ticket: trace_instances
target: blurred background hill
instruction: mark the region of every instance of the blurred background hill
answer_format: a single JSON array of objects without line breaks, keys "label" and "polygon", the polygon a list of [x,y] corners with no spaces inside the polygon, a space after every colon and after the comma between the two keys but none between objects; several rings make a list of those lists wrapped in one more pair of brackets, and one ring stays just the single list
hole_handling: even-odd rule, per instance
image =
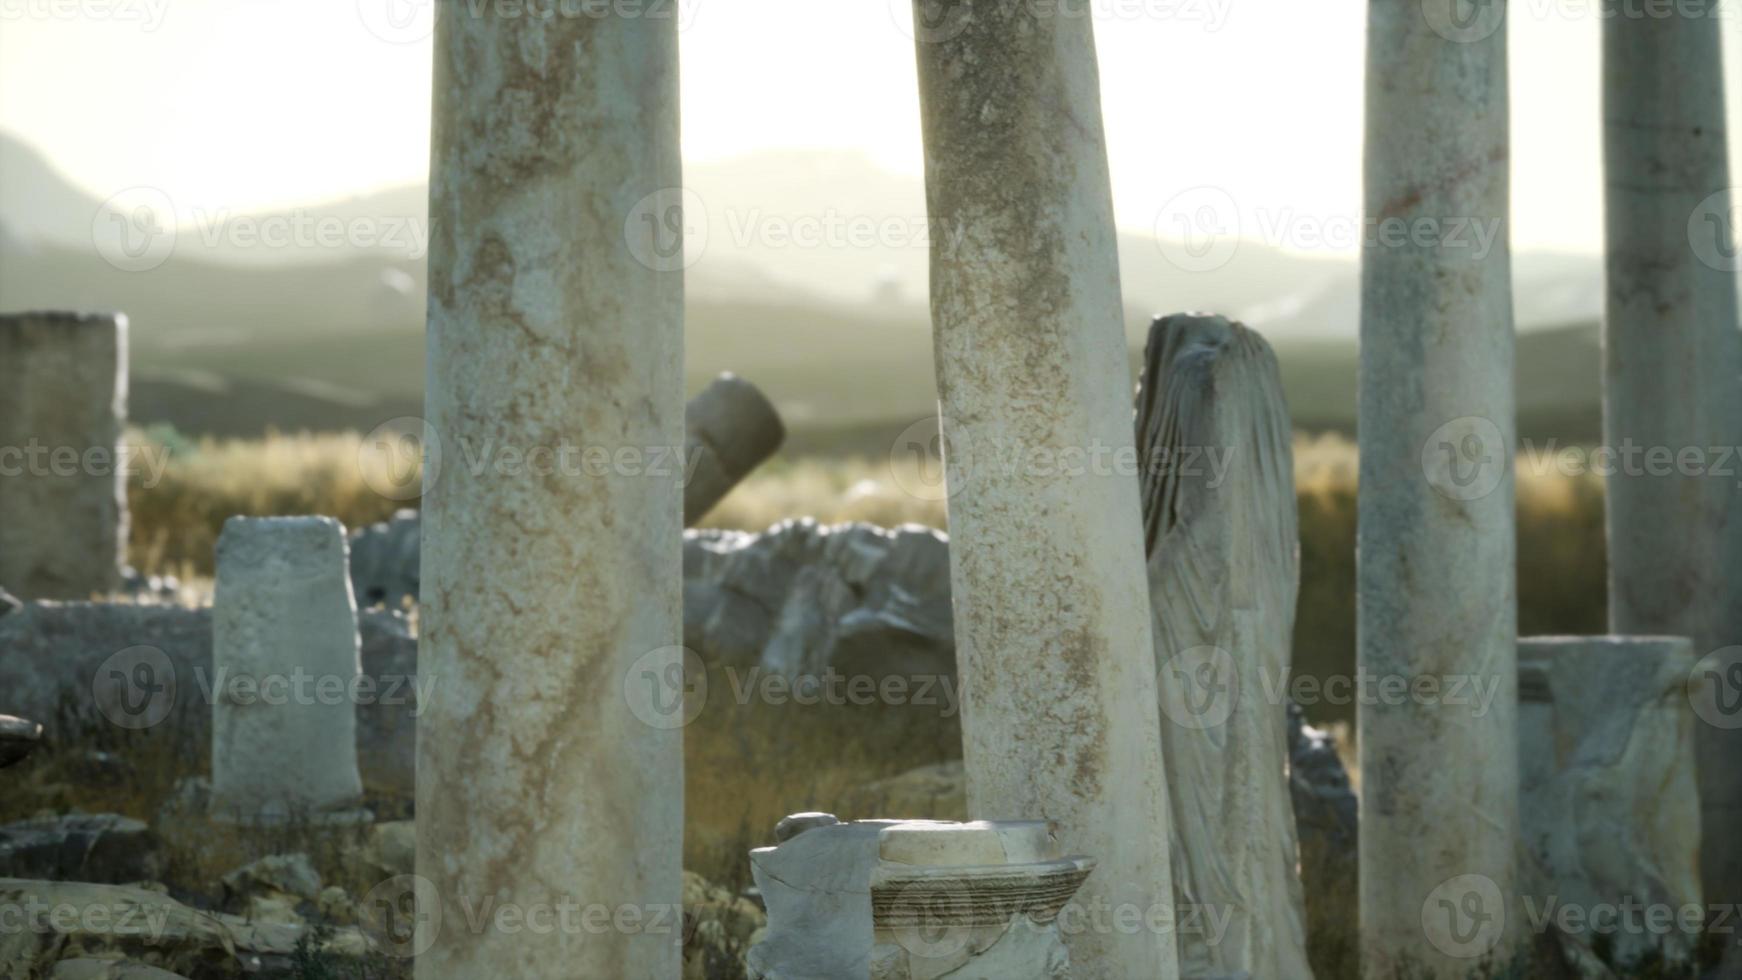
[{"label": "blurred background hill", "polygon": [[[385,419],[421,412],[427,206],[424,187],[412,185],[275,212],[178,214],[178,221],[140,232],[174,237],[160,264],[146,271],[124,271],[98,253],[106,224],[133,221],[124,204],[100,201],[71,183],[36,149],[0,131],[0,308],[120,309],[132,321],[132,415],[140,423],[168,423],[188,435],[255,436],[267,431],[366,431]],[[951,232],[926,226],[922,180],[885,171],[864,155],[826,150],[768,151],[687,168],[686,181],[706,211],[705,225],[690,237],[686,373],[693,390],[724,369],[750,377],[770,394],[790,422],[794,454],[877,453],[907,424],[933,412],[934,391],[925,287],[929,235]],[[1359,274],[1353,257],[1299,254],[1243,239],[1220,268],[1189,272],[1174,263],[1179,244],[1127,229],[1119,239],[1128,333],[1136,356],[1152,313],[1197,309],[1229,313],[1257,326],[1278,347],[1296,424],[1305,431],[1353,432]],[[1600,261],[1595,257],[1530,252],[1515,257],[1521,436],[1589,442],[1598,432]],[[379,241],[314,247],[273,247],[232,233],[238,226],[325,220],[374,223]]]}]

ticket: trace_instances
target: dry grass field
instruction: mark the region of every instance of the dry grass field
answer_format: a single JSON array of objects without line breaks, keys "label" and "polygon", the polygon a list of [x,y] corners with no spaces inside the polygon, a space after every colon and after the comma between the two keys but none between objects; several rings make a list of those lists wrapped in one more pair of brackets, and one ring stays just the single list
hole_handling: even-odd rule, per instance
[{"label": "dry grass field", "polygon": [[[168,451],[168,462],[155,484],[137,476],[131,489],[133,563],[143,571],[198,579],[210,575],[215,540],[227,516],[317,513],[334,516],[353,528],[384,519],[404,504],[371,491],[369,475],[387,464],[353,435],[272,435],[263,440],[192,440],[134,433]],[[1517,493],[1520,630],[1526,634],[1602,631],[1605,623],[1602,482],[1596,475],[1568,476],[1520,458]],[[1301,517],[1302,583],[1296,634],[1296,670],[1320,676],[1352,670],[1354,642],[1354,579],[1356,459],[1353,444],[1338,436],[1296,439],[1297,491]],[[786,518],[809,516],[823,522],[866,521],[887,525],[911,523],[947,528],[945,503],[909,494],[903,486],[922,486],[913,463],[868,456],[782,458],[762,467],[707,516],[703,526],[759,530]],[[1334,704],[1310,712],[1321,723],[1347,719],[1353,713]]]}]

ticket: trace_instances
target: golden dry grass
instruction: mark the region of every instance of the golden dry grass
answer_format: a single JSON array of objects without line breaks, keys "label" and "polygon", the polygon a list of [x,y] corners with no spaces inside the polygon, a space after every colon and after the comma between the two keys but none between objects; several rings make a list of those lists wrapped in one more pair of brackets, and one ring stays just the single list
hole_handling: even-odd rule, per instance
[{"label": "golden dry grass", "polygon": [[[165,440],[173,451],[159,481],[150,487],[137,477],[130,494],[133,517],[132,560],[143,572],[209,576],[215,540],[230,515],[327,514],[355,527],[384,519],[406,504],[373,492],[368,477],[386,464],[354,434],[274,435],[258,441]],[[1520,633],[1601,632],[1605,628],[1602,480],[1595,476],[1567,476],[1520,458],[1517,484]],[[1296,443],[1297,494],[1301,518],[1302,582],[1296,633],[1296,668],[1316,675],[1351,670],[1354,649],[1355,597],[1356,453],[1350,441],[1334,436],[1300,437]],[[888,526],[911,522],[943,528],[947,521],[945,504],[913,462],[879,458],[813,458],[774,460],[751,476],[705,518],[705,527],[759,530],[786,518],[809,516],[821,522],[867,521]],[[1329,708],[1315,713],[1320,722],[1344,716]]]}]

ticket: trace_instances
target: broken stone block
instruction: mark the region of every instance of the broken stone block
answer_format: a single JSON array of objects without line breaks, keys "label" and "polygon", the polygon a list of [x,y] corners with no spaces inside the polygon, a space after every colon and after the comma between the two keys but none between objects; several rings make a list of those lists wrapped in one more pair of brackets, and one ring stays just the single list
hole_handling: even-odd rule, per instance
[{"label": "broken stone block", "polygon": [[[1526,853],[1524,912],[1554,925],[1569,962],[1587,961],[1602,946],[1609,965],[1625,971],[1656,951],[1668,962],[1689,962],[1704,919],[1699,850],[1701,818],[1694,747],[1696,721],[1687,690],[1696,659],[1689,640],[1683,637],[1559,636],[1521,638],[1518,645],[1521,808]],[[1658,929],[1628,906],[1673,910],[1700,909],[1691,931],[1676,913]]]},{"label": "broken stone block", "polygon": [[43,729],[39,723],[7,715],[0,715],[0,768],[8,767],[20,761],[33,752],[41,743]]},{"label": "broken stone block", "polygon": [[37,878],[105,883],[121,883],[154,879],[161,869],[160,841],[144,822],[116,814],[72,814],[16,822],[0,826],[0,877]]},{"label": "broken stone block", "polygon": [[119,588],[127,541],[126,471],[121,442],[127,403],[127,319],[123,314],[30,313],[0,315],[0,446],[11,458],[7,474],[0,474],[0,584],[23,599],[83,599]]},{"label": "broken stone block", "polygon": [[357,613],[350,588],[344,527],[330,517],[238,518],[228,520],[217,546],[217,578],[213,602],[212,735],[212,803],[215,813],[243,821],[276,820],[334,810],[357,803],[362,793],[356,746],[358,681],[361,671]]},{"label": "broken stone block", "polygon": [[749,950],[749,976],[763,980],[796,980],[808,977],[869,977],[873,980],[926,980],[946,976],[998,977],[1002,980],[1061,980],[1069,975],[1069,959],[1057,921],[1095,866],[1090,857],[1061,855],[1055,830],[1045,821],[979,821],[967,823],[877,820],[838,823],[810,813],[786,825],[793,834],[777,846],[751,851],[752,871],[768,910],[768,927],[761,942]]}]

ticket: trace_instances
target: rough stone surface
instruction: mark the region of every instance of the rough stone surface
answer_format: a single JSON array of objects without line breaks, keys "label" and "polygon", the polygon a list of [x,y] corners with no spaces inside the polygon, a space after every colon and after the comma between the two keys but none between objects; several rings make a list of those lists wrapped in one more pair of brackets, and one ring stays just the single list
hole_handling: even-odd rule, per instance
[{"label": "rough stone surface", "polygon": [[[964,753],[971,813],[988,818],[1036,816],[1057,822],[1070,849],[1096,856],[1101,868],[1085,887],[1085,901],[1150,910],[1171,903],[1166,807],[1136,474],[1102,463],[1132,448],[1126,347],[1093,34],[1087,17],[1033,17],[1030,5],[947,0],[914,10],[916,21],[949,29],[920,31],[916,46],[926,157],[928,214],[957,235],[932,243],[931,302],[953,545],[951,555],[963,704]],[[1173,932],[1084,930],[1068,939],[1077,977],[1177,976]],[[1033,464],[1037,454],[1066,465]]]},{"label": "rough stone surface", "polygon": [[[1364,214],[1378,230],[1362,249],[1357,665],[1367,676],[1449,685],[1477,680],[1497,691],[1489,706],[1469,697],[1408,697],[1360,705],[1362,964],[1366,976],[1466,977],[1484,964],[1503,973],[1515,958],[1518,837],[1516,711],[1516,575],[1512,457],[1515,449],[1514,348],[1509,249],[1507,31],[1482,17],[1504,18],[1504,4],[1477,6],[1476,22],[1466,27],[1460,6],[1387,2],[1368,5]],[[1490,248],[1449,230],[1452,220],[1493,230]]]},{"label": "rough stone surface", "polygon": [[1263,976],[1309,978],[1294,818],[1289,796],[1286,704],[1267,695],[1290,672],[1295,605],[1299,586],[1299,534],[1293,480],[1292,431],[1275,355],[1257,332],[1221,317],[1188,314],[1157,318],[1150,330],[1137,406],[1137,442],[1161,710],[1161,735],[1171,803],[1172,869],[1179,909],[1231,909],[1226,931],[1179,929],[1180,972],[1183,977]]},{"label": "rough stone surface", "polygon": [[[124,467],[116,461],[127,413],[127,318],[122,314],[31,313],[0,315],[0,446],[20,453],[22,473],[0,477],[0,585],[24,599],[53,598],[72,599],[110,593],[120,586],[128,530]],[[60,455],[77,453],[71,463]]]},{"label": "rough stone surface", "polygon": [[[1522,637],[1519,642],[1521,805],[1525,845],[1530,858],[1523,889],[1541,907],[1551,900],[1588,910],[1628,902],[1675,909],[1702,905],[1699,859],[1699,810],[1694,745],[1697,724],[1687,694],[1688,677],[1696,661],[1687,638],[1607,637]],[[1610,963],[1628,976],[1652,950],[1681,964],[1690,961],[1699,936],[1672,928],[1660,936],[1635,928],[1560,933],[1562,940],[1593,954],[1600,946]]]},{"label": "rough stone surface", "polygon": [[0,715],[0,768],[4,768],[22,760],[41,744],[43,730],[40,723],[7,715]]},{"label": "rough stone surface", "polygon": [[946,822],[875,820],[846,823],[819,823],[776,846],[752,850],[752,870],[768,908],[768,929],[748,957],[749,976],[763,980],[864,976],[877,980],[930,980],[941,977],[997,977],[1001,980],[1061,980],[1071,975],[1069,957],[1056,923],[1093,867],[1091,858],[1061,855],[1055,828],[1041,821]]},{"label": "rough stone surface", "polygon": [[829,666],[848,673],[934,672],[951,666],[953,645],[947,538],[934,530],[913,525],[889,530],[863,524],[826,527],[807,519],[781,523],[760,534],[728,531],[690,532],[684,541],[684,644],[704,654],[704,660],[742,666],[756,665],[794,675],[817,673]]},{"label": "rough stone surface", "polygon": [[[237,916],[199,911],[149,888],[139,886],[0,878],[0,908],[25,910],[29,922],[0,931],[0,976],[63,978],[59,965],[71,960],[89,963],[67,968],[66,977],[105,977],[91,961],[113,961],[117,976],[135,980],[152,980],[179,975],[204,980],[248,976],[296,976],[291,956],[308,929],[299,922],[250,922]],[[369,945],[357,928],[342,928],[312,947],[338,960],[342,968],[358,969]],[[141,962],[152,964],[159,972],[138,972]],[[84,914],[66,914],[67,909],[78,909]]]},{"label": "rough stone surface", "polygon": [[[1679,454],[1742,445],[1742,336],[1738,332],[1734,227],[1720,33],[1722,19],[1716,0],[1693,0],[1659,16],[1606,18],[1602,27],[1607,299],[1604,327],[1604,442],[1611,449]],[[1719,476],[1710,456],[1703,466],[1658,466],[1636,459],[1606,476],[1610,629],[1617,634],[1666,634],[1692,637],[1696,658],[1742,643],[1742,491],[1733,477]],[[1742,764],[1742,724],[1700,726],[1698,742],[1703,829],[1701,851],[1708,902],[1742,903]],[[1718,653],[1720,676],[1742,658]],[[1733,701],[1742,688],[1727,678],[1726,700]]]},{"label": "rough stone surface", "polygon": [[162,866],[159,839],[142,821],[114,814],[71,814],[10,823],[0,827],[0,877],[41,878],[107,883],[135,882],[155,878]]},{"label": "rough stone surface", "polygon": [[[418,869],[452,922],[487,900],[529,908],[567,903],[672,912],[681,901],[684,736],[659,709],[684,702],[680,560],[682,517],[681,475],[613,465],[603,474],[514,475],[450,464],[425,484],[420,669],[438,679],[418,727]],[[672,16],[527,18],[517,9],[438,6],[434,47],[426,416],[448,454],[588,447],[608,452],[677,452],[683,445],[682,346],[681,198],[676,21]],[[580,941],[562,932],[441,929],[416,961],[421,980],[494,976],[677,977],[682,949],[669,913],[665,929],[617,930]]]},{"label": "rough stone surface", "polygon": [[421,555],[420,542],[420,519],[417,510],[403,509],[396,512],[390,520],[367,526],[354,532],[350,541],[350,574],[356,601],[363,608],[383,604],[390,608],[399,608],[407,598],[415,602],[419,593]]},{"label": "rough stone surface", "polygon": [[350,587],[344,526],[329,518],[236,518],[228,520],[218,542],[213,612],[212,803],[215,812],[244,820],[329,810],[354,804],[362,795],[356,748],[356,686],[361,673],[357,614]]}]

